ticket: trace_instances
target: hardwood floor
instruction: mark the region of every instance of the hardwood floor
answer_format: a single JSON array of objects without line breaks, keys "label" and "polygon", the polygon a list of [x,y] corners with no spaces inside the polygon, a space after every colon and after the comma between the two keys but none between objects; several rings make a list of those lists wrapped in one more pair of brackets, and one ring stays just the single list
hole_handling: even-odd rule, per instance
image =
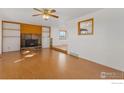
[{"label": "hardwood floor", "polygon": [[58,45],[56,46],[52,46],[52,50],[53,49],[57,51],[62,52],[66,54],[67,54],[67,50],[68,46],[66,45]]},{"label": "hardwood floor", "polygon": [[82,59],[77,58],[54,50],[48,49],[43,49],[39,50],[32,50],[34,51],[28,50],[30,51],[13,52],[3,53],[0,58],[0,79],[111,79],[120,79],[124,78],[122,75],[123,72],[117,70],[92,62]]},{"label": "hardwood floor", "polygon": [[53,46],[56,48],[67,51],[68,46],[66,45],[60,45],[56,46]]}]

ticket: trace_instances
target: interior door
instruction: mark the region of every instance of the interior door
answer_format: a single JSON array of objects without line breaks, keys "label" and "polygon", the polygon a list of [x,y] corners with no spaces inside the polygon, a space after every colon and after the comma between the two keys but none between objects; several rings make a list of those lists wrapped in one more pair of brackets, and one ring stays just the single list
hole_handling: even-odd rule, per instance
[{"label": "interior door", "polygon": [[42,28],[42,48],[50,48],[50,27],[44,26]]}]

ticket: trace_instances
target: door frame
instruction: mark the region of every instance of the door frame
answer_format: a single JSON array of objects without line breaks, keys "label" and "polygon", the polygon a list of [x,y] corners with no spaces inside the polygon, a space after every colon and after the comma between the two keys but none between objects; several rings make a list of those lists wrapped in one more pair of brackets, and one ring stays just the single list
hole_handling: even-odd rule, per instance
[{"label": "door frame", "polygon": [[[48,28],[49,30],[49,34],[50,42],[49,47],[52,48],[52,44],[51,31],[51,27],[49,26],[42,26],[42,31],[41,36],[43,32],[43,28]],[[41,37],[42,39],[42,36]]]}]

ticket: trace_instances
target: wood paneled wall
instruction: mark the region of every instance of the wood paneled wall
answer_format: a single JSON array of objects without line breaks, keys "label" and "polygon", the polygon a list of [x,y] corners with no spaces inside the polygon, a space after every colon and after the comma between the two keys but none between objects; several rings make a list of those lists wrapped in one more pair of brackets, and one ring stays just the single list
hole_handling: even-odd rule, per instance
[{"label": "wood paneled wall", "polygon": [[21,34],[41,34],[42,32],[42,26],[35,25],[25,24],[21,24]]}]

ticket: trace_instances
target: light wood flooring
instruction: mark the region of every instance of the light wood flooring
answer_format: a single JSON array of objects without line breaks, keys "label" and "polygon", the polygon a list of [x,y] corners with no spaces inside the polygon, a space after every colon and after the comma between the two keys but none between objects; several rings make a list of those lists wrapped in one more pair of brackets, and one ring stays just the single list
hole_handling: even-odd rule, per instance
[{"label": "light wood flooring", "polygon": [[57,46],[53,46],[56,48],[67,51],[67,47],[69,46],[65,45],[59,45]]},{"label": "light wood flooring", "polygon": [[88,61],[84,59],[80,59],[63,53],[50,49],[42,49],[40,50],[33,50],[14,52],[2,53],[4,54],[0,56],[0,79],[120,79],[124,78],[123,75],[124,73],[120,71],[98,64],[94,63],[95,62]]}]

